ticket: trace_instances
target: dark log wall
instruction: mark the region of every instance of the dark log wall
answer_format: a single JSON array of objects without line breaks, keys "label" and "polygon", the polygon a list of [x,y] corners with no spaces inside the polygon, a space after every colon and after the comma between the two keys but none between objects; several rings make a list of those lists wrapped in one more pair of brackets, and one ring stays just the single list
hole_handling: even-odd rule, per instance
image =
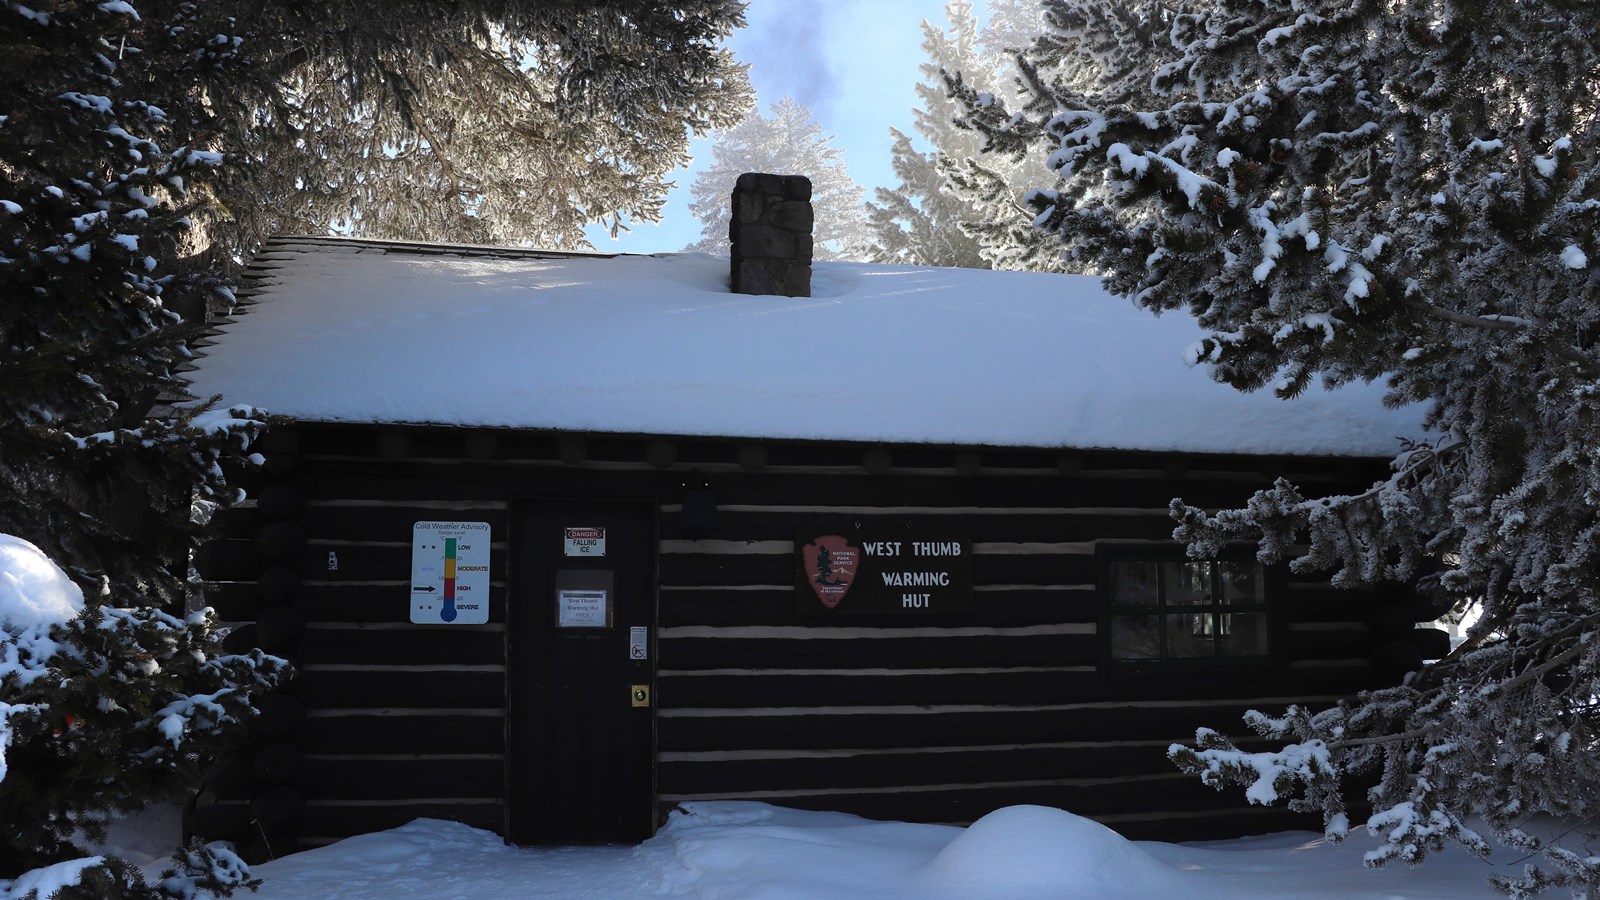
[{"label": "dark log wall", "polygon": [[[197,554],[210,603],[240,627],[231,640],[289,656],[299,675],[264,707],[248,751],[215,771],[190,820],[201,835],[248,840],[259,857],[434,815],[500,831],[505,818],[505,608],[510,509],[522,497],[646,498],[659,507],[656,685],[658,806],[663,814],[682,800],[738,798],[908,820],[965,823],[1008,803],[1045,803],[1093,817],[1135,837],[1203,838],[1320,824],[1212,791],[1171,768],[1164,749],[1204,724],[1240,735],[1243,709],[1326,701],[1393,677],[1432,651],[1408,602],[1289,578],[1275,601],[1282,658],[1265,670],[1130,677],[1102,673],[1095,549],[1104,543],[1168,542],[1170,497],[1214,507],[1236,504],[1278,473],[1326,494],[1367,485],[1383,468],[1322,461],[952,448],[582,437],[468,430],[305,425],[272,433],[252,504],[225,513],[221,535]],[[838,522],[963,533],[971,540],[974,613],[940,620],[872,619],[819,623],[795,614],[793,540],[798,529]],[[490,624],[422,627],[408,623],[411,524],[428,518],[488,521],[493,530]],[[714,530],[687,530],[679,520],[686,484],[713,490],[721,522]]]}]

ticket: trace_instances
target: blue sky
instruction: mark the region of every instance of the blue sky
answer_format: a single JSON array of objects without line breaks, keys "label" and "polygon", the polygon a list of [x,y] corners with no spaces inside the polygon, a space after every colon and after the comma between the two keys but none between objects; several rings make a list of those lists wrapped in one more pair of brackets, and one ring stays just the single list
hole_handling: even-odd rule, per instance
[{"label": "blue sky", "polygon": [[[750,0],[746,26],[728,41],[741,61],[751,64],[751,78],[762,111],[786,94],[808,106],[826,133],[835,135],[834,145],[843,148],[851,175],[867,190],[896,184],[890,165],[890,126],[911,134],[919,73],[916,67],[925,61],[920,24],[924,18],[944,28],[944,0]],[[638,224],[614,242],[601,228],[592,228],[588,234],[597,251],[646,253],[678,250],[699,238],[700,226],[688,210],[689,188],[699,168],[693,165],[677,173],[660,225]],[[710,160],[710,140],[696,140],[690,150],[697,160]]]}]

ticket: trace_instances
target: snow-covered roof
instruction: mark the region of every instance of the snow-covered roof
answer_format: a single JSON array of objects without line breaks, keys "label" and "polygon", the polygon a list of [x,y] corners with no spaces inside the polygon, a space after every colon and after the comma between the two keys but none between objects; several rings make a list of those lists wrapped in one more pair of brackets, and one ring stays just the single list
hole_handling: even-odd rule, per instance
[{"label": "snow-covered roof", "polygon": [[318,239],[281,242],[274,248],[253,305],[222,329],[191,375],[192,392],[313,422],[410,423],[739,438],[811,439],[1220,453],[1386,456],[1396,451],[1396,436],[1420,434],[1420,411],[1385,409],[1376,384],[1309,392],[1293,401],[1236,392],[1183,362],[1184,351],[1201,333],[1186,315],[1156,317],[1104,292],[1092,277],[826,262],[815,263],[811,299],[730,294],[727,259],[703,254],[626,256],[532,254]]}]

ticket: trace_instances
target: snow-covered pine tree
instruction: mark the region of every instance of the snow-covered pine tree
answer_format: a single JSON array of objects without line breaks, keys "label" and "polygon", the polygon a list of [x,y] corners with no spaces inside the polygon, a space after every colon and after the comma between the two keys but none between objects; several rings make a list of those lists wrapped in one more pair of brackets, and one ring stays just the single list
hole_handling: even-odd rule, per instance
[{"label": "snow-covered pine tree", "polygon": [[918,66],[923,78],[915,88],[921,104],[915,111],[915,130],[933,151],[919,152],[910,136],[892,128],[892,166],[900,182],[895,188],[878,188],[867,208],[868,227],[873,235],[869,258],[876,261],[926,265],[1045,270],[1058,268],[1054,245],[1031,227],[1032,215],[1021,203],[1023,190],[1049,180],[1050,172],[1036,157],[983,154],[983,135],[955,124],[959,106],[947,95],[946,74],[958,74],[972,89],[992,92],[1015,91],[1015,50],[1030,43],[1043,27],[1043,18],[1034,0],[997,0],[990,4],[988,21],[980,28],[971,0],[951,0],[945,10],[948,27],[942,30],[926,20],[921,24],[928,61]]},{"label": "snow-covered pine tree", "polygon": [[[227,62],[233,45],[217,21],[202,21],[198,5],[161,17],[124,2],[55,2],[32,8],[7,0],[0,7],[0,71],[8,88],[0,103],[0,358],[0,533],[22,537],[60,563],[83,590],[83,612],[24,643],[17,623],[0,623],[0,694],[6,757],[0,792],[0,881],[60,863],[46,884],[71,876],[60,897],[190,897],[198,885],[226,889],[247,877],[230,852],[193,847],[182,855],[169,878],[149,885],[138,870],[115,858],[74,863],[103,835],[106,819],[191,790],[200,766],[249,715],[250,697],[273,683],[282,664],[266,656],[223,654],[208,613],[185,613],[188,540],[209,508],[231,499],[222,468],[238,463],[259,423],[231,413],[148,415],[157,397],[181,391],[173,370],[185,360],[184,329],[166,305],[174,297],[215,287],[166,270],[188,232],[187,186],[208,177],[220,158],[188,142],[204,123],[203,106],[165,103]],[[129,87],[160,83],[167,89],[158,99]],[[11,887],[25,895],[28,878]]]},{"label": "snow-covered pine tree", "polygon": [[[1108,96],[1125,80],[1139,81],[1138,64],[1148,58],[1140,49],[1151,43],[1166,25],[1166,4],[1144,0],[1120,0],[1060,12],[1062,22],[1073,23],[1068,35],[1054,34],[1038,0],[1004,0],[985,30],[987,53],[1003,55],[1008,62],[1005,92],[990,87],[994,80],[976,81],[965,72],[947,67],[943,80],[958,128],[974,129],[964,110],[972,103],[990,104],[1009,96],[1038,116],[1055,92],[1080,92],[1091,87],[1097,96]],[[1031,120],[1013,122],[1004,140],[994,141],[990,133],[976,139],[981,154],[974,159],[947,158],[942,162],[952,193],[973,212],[963,226],[985,249],[995,268],[1054,271],[1090,271],[1084,264],[1063,256],[1068,251],[1048,230],[1035,227],[1035,211],[1026,200],[1030,191],[1057,190],[1073,195],[1096,188],[1083,182],[1060,184],[1050,164],[1056,138]],[[1062,48],[1063,39],[1073,42],[1070,52]]]},{"label": "snow-covered pine tree", "polygon": [[1354,772],[1378,778],[1367,827],[1387,840],[1373,861],[1418,861],[1450,839],[1483,850],[1466,817],[1482,815],[1491,837],[1520,851],[1543,850],[1544,867],[1500,886],[1515,895],[1565,883],[1586,896],[1600,888],[1596,858],[1544,845],[1521,827],[1540,811],[1566,817],[1593,840],[1600,786],[1600,474],[1600,160],[1600,7],[1592,3],[1457,3],[1446,0],[1228,0],[1150,5],[1125,18],[1087,0],[1051,2],[1052,35],[1032,52],[1034,68],[1108,66],[1092,79],[1031,78],[1032,97],[1018,110],[965,89],[969,122],[1014,151],[1046,141],[1065,186],[1033,195],[1033,208],[1079,265],[1109,273],[1108,287],[1150,309],[1188,311],[1211,333],[1189,352],[1223,382],[1290,396],[1312,386],[1386,377],[1394,403],[1426,403],[1433,439],[1401,448],[1391,478],[1354,497],[1308,498],[1282,480],[1243,509],[1209,514],[1174,501],[1179,537],[1204,556],[1227,540],[1256,539],[1264,561],[1294,555],[1293,543],[1309,533],[1310,549],[1292,562],[1300,570],[1333,569],[1342,583],[1418,578],[1444,609],[1481,608],[1463,647],[1391,687],[1328,709],[1251,717],[1256,731],[1288,744],[1274,753],[1244,755],[1213,733],[1173,758],[1212,783],[1258,784],[1253,797],[1300,791],[1298,806],[1324,810],[1331,833],[1346,827],[1338,782]]},{"label": "snow-covered pine tree", "polygon": [[862,210],[863,190],[848,173],[842,149],[831,144],[833,136],[825,135],[807,107],[786,96],[770,106],[771,119],[754,111],[739,125],[717,133],[712,144],[712,162],[692,181],[690,210],[702,224],[702,238],[685,249],[726,253],[731,216],[730,197],[738,175],[748,172],[805,175],[812,183],[814,259],[857,259],[866,239]]},{"label": "snow-covered pine tree", "polygon": [[[242,36],[241,59],[210,91],[217,115],[217,143],[239,158],[214,187],[227,214],[206,222],[220,262],[246,254],[273,233],[325,233],[336,225],[362,236],[582,248],[586,224],[657,221],[672,170],[688,162],[688,136],[737,123],[750,106],[746,72],[720,41],[743,23],[744,0],[565,0],[463,0],[444,4],[433,0],[311,0],[307,2],[210,0],[201,7],[235,18],[227,34]],[[159,0],[162,5],[181,8],[191,0]]]},{"label": "snow-covered pine tree", "polygon": [[915,131],[934,148],[930,154],[917,150],[910,136],[892,127],[891,166],[900,183],[893,188],[875,188],[875,201],[868,201],[866,214],[873,241],[867,257],[873,261],[920,265],[989,268],[977,240],[962,231],[961,222],[980,219],[973,208],[954,193],[939,164],[942,158],[957,161],[976,159],[982,147],[981,135],[954,126],[955,104],[945,96],[943,71],[962,72],[974,84],[994,84],[996,72],[978,56],[978,24],[970,0],[951,0],[944,9],[948,27],[942,30],[926,19],[921,24],[928,61],[918,65],[923,78],[915,87],[921,105],[915,111]]},{"label": "snow-covered pine tree", "polygon": [[867,202],[866,219],[873,236],[865,256],[870,261],[902,264],[978,268],[989,268],[977,240],[963,232],[958,224],[973,213],[950,189],[949,180],[938,170],[936,154],[919,152],[905,133],[892,127],[891,166],[900,183],[893,188],[875,188],[875,200]]}]

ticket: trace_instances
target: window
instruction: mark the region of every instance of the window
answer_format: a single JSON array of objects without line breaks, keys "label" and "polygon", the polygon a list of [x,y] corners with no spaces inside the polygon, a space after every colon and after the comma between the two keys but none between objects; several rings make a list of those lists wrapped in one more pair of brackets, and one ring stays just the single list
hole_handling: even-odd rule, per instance
[{"label": "window", "polygon": [[1169,554],[1118,552],[1102,559],[1102,584],[1106,605],[1110,657],[1116,664],[1238,661],[1266,658],[1270,651],[1266,579],[1259,563],[1247,559],[1196,561]]}]

